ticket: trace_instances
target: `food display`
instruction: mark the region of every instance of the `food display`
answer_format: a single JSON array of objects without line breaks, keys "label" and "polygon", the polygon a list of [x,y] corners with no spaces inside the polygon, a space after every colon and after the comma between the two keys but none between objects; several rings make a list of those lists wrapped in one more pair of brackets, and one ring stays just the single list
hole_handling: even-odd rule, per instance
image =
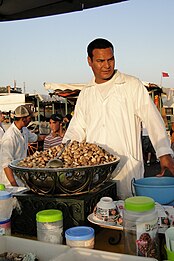
[{"label": "food display", "polygon": [[[63,167],[66,168],[71,168],[83,166],[90,166],[103,164],[115,161],[117,157],[110,154],[102,148],[95,144],[84,142],[80,142],[74,141],[68,145],[65,149],[60,158],[63,162]],[[22,160],[18,163],[18,166],[22,167],[33,168],[43,168],[47,167],[47,163],[52,159],[56,157],[59,151],[62,149],[63,145],[62,144],[55,147],[49,149],[45,151],[36,151],[33,155],[29,156]]]},{"label": "food display", "polygon": [[65,149],[59,158],[64,165],[60,167],[49,167],[48,163],[57,156],[64,146],[63,144],[49,149],[45,151],[35,152],[34,154],[23,159],[15,160],[8,165],[13,171],[14,174],[29,188],[35,193],[43,195],[48,194],[53,194],[59,196],[81,194],[97,190],[100,186],[110,179],[112,174],[119,162],[120,158],[111,154],[97,145],[85,142],[73,141],[65,147]]}]

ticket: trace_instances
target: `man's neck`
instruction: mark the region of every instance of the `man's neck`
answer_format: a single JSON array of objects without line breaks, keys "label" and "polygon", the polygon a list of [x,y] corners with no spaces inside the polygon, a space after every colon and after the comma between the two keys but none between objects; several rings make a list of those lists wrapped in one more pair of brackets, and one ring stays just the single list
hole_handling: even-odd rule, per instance
[{"label": "man's neck", "polygon": [[21,121],[15,121],[14,123],[16,127],[20,130],[24,127],[23,126],[20,122]]}]

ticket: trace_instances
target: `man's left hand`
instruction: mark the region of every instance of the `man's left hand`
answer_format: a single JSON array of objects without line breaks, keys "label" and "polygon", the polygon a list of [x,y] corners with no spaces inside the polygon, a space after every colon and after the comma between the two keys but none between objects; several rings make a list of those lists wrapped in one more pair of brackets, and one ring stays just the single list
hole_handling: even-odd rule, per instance
[{"label": "man's left hand", "polygon": [[161,177],[159,176],[164,176],[164,174],[167,168],[169,171],[170,171],[173,176],[174,176],[174,160],[171,155],[164,155],[160,157],[159,156],[161,168],[161,173],[157,175],[157,176]]}]

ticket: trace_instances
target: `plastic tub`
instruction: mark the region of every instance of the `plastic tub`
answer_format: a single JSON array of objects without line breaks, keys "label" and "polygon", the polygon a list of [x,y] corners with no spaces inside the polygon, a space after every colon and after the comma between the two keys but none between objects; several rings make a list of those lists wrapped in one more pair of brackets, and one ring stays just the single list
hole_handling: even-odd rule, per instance
[{"label": "plastic tub", "polygon": [[54,209],[48,209],[50,210],[45,210],[41,211],[36,214],[37,226],[37,239],[41,241],[57,244],[62,244],[63,238],[62,236],[63,232],[63,216],[62,211]]},{"label": "plastic tub", "polygon": [[78,227],[73,227],[66,230],[65,232],[66,244],[71,247],[79,247],[90,248],[94,248],[94,229],[90,227],[84,226],[76,226]]},{"label": "plastic tub", "polygon": [[12,198],[12,194],[6,191],[0,191],[0,221],[4,221],[11,218],[12,211],[13,209],[13,205],[14,199]]},{"label": "plastic tub", "polygon": [[174,206],[174,178],[172,177],[151,177],[147,178],[144,178],[136,180],[134,178],[132,181],[132,192],[134,196],[134,194],[137,196],[145,196],[153,198],[155,201],[161,204],[165,205],[169,205]]}]

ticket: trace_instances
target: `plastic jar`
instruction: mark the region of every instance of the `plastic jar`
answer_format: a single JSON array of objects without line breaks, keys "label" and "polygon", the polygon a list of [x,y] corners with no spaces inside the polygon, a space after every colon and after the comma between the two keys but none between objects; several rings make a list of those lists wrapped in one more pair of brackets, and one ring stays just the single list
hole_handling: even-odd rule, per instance
[{"label": "plastic jar", "polygon": [[0,221],[4,221],[10,219],[11,217],[12,212],[13,208],[13,199],[12,194],[6,191],[0,191]]},{"label": "plastic jar", "polygon": [[66,244],[71,247],[75,247],[90,248],[94,248],[94,229],[90,227],[84,226],[76,226],[78,227],[73,227],[66,230],[65,232]]},{"label": "plastic jar", "polygon": [[148,197],[140,196],[135,197],[131,197],[126,199],[124,203],[123,222],[124,239],[125,253],[127,254],[148,257],[152,257],[158,259],[159,255],[158,232],[158,215],[155,209],[155,203],[153,199]]},{"label": "plastic jar", "polygon": [[63,235],[63,216],[62,211],[54,209],[48,209],[50,210],[45,210],[41,211],[36,214],[37,228],[37,239],[40,241],[42,241],[57,244],[62,244],[63,238],[62,233]]},{"label": "plastic jar", "polygon": [[9,236],[11,235],[11,223],[10,219],[6,219],[8,220],[0,221],[0,236],[4,235]]}]

